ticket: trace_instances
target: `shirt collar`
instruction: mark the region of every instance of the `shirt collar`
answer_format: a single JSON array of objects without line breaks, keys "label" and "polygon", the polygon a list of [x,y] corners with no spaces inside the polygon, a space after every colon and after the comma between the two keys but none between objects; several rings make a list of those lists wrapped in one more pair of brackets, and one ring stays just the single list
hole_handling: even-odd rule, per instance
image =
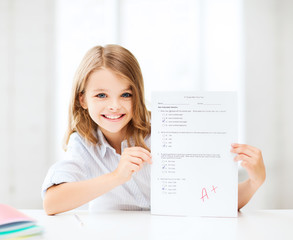
[{"label": "shirt collar", "polygon": [[[105,137],[99,127],[97,130],[98,139],[99,141],[99,145],[101,153],[102,158],[104,158],[106,153],[107,149],[109,149],[115,153],[116,153],[115,149],[109,144]],[[121,152],[123,152],[125,148],[127,148],[128,147],[127,140],[125,140],[121,142]],[[130,141],[132,144],[132,139]]]}]

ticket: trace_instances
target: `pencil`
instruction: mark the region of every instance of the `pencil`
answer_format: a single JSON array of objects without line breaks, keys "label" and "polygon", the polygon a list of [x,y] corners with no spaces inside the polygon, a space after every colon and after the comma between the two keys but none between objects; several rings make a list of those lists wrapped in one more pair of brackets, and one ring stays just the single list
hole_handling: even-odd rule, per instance
[{"label": "pencil", "polygon": [[74,214],[74,215],[76,219],[80,224],[82,226],[84,226],[84,224],[77,214]]}]

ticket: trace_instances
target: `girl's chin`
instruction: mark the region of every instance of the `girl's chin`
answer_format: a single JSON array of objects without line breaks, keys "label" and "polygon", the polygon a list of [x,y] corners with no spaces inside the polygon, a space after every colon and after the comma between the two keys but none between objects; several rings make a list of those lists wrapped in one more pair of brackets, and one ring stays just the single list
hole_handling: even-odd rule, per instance
[{"label": "girl's chin", "polygon": [[101,132],[108,134],[106,133],[111,134],[124,134],[126,131],[126,125],[122,127],[116,127],[116,128],[112,126],[106,126],[102,124],[99,124],[99,128],[103,131]]}]

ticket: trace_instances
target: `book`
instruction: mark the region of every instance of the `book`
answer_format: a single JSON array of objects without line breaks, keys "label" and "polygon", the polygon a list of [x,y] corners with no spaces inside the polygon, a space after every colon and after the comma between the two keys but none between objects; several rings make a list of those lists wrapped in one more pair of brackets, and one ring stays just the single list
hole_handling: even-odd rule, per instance
[{"label": "book", "polygon": [[39,226],[36,224],[36,220],[26,215],[20,211],[8,205],[2,204],[0,204],[0,239],[5,239],[20,238],[25,239],[26,237],[30,237],[41,234],[43,231],[43,227]]}]

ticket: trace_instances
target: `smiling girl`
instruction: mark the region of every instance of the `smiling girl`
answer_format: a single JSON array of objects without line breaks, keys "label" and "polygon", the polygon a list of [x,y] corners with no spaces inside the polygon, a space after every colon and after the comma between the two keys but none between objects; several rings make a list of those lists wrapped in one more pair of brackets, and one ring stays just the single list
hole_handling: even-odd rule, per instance
[{"label": "smiling girl", "polygon": [[[76,73],[72,91],[71,102],[69,109],[69,117],[68,128],[65,138],[65,151],[64,159],[55,163],[49,170],[42,187],[42,192],[44,208],[47,214],[55,214],[73,209],[89,202],[90,210],[118,209],[123,210],[150,210],[150,165],[152,161],[150,150],[150,115],[145,106],[143,79],[139,65],[135,57],[126,49],[118,45],[108,45],[104,47],[100,46],[94,47],[87,52]],[[239,185],[239,208],[244,206],[262,184],[265,178],[265,169],[260,151],[252,146],[240,144],[233,144],[231,151],[237,154],[235,161],[242,161],[242,165],[248,171],[249,179]]]}]

